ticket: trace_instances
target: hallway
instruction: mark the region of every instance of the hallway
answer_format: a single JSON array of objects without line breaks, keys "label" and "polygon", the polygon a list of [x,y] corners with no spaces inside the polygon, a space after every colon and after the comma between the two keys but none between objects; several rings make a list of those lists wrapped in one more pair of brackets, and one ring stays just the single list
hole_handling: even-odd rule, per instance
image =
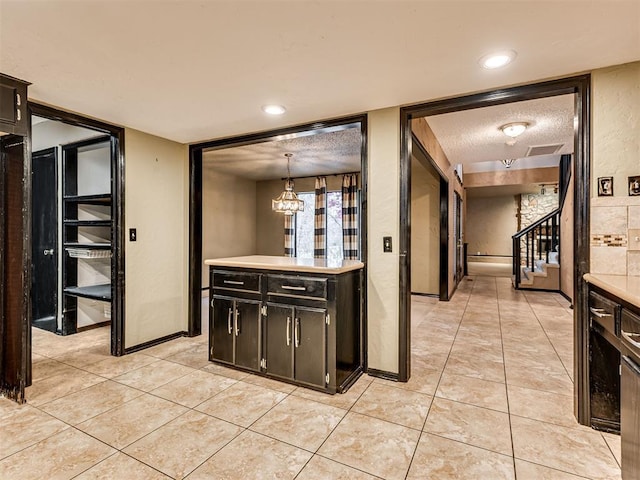
[{"label": "hallway", "polygon": [[331,396],[221,367],[207,362],[207,336],[180,339],[120,358],[108,356],[108,329],[95,329],[65,338],[34,329],[34,385],[27,390],[28,404],[21,406],[0,398],[0,478],[43,479],[65,478],[214,479],[294,478],[299,479],[514,479],[619,478],[620,438],[577,425],[572,413],[572,313],[566,300],[556,293],[514,292],[509,278],[466,277],[449,303],[415,296],[412,307],[412,379],[405,384],[363,376],[346,394]]}]

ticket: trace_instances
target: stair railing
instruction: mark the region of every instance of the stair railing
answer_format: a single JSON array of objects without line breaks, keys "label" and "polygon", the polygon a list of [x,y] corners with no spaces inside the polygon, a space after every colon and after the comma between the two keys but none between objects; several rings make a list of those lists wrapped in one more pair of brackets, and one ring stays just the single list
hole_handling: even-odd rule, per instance
[{"label": "stair railing", "polygon": [[571,155],[562,155],[559,164],[559,204],[558,208],[512,236],[513,262],[514,288],[519,288],[521,283],[523,269],[533,272],[535,268],[535,261],[544,259],[545,263],[549,263],[549,256],[551,252],[558,251],[560,246],[560,217],[568,190],[569,181],[571,176]]}]

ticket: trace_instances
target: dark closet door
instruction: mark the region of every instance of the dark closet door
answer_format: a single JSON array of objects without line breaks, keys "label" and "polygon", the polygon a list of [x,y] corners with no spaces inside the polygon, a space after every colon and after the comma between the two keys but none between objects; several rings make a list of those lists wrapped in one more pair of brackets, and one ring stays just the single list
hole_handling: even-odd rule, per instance
[{"label": "dark closet door", "polygon": [[58,287],[57,250],[57,227],[58,223],[57,194],[57,148],[51,148],[33,154],[32,160],[32,298],[33,326],[54,332],[57,328],[57,291]]}]

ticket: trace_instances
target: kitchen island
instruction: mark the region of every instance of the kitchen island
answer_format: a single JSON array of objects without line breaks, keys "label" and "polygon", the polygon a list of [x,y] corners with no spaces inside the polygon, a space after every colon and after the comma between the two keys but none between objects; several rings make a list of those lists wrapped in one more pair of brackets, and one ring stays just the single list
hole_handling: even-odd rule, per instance
[{"label": "kitchen island", "polygon": [[209,360],[246,371],[329,393],[342,393],[352,385],[363,371],[363,343],[362,288],[364,263],[357,261],[332,262],[324,259],[303,259],[292,257],[264,256],[225,257],[204,261],[209,267],[210,293],[209,320]]}]

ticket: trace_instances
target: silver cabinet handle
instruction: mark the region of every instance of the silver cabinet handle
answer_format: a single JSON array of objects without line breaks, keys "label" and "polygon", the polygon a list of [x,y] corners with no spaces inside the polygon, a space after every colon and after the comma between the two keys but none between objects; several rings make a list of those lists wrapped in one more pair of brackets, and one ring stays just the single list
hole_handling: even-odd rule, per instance
[{"label": "silver cabinet handle", "polygon": [[612,315],[601,308],[590,307],[590,312],[599,318],[611,317]]},{"label": "silver cabinet handle", "polygon": [[640,335],[638,334],[634,334],[621,330],[621,335],[634,346],[639,349],[640,349],[640,342],[637,341],[632,338],[636,337],[640,337]]},{"label": "silver cabinet handle", "polygon": [[297,319],[296,317],[295,322],[294,342],[296,348],[299,347],[300,342],[299,333],[299,324],[300,322],[298,317]]},{"label": "silver cabinet handle", "polygon": [[244,285],[244,282],[242,281],[222,280],[224,284],[239,285]]},{"label": "silver cabinet handle", "polygon": [[288,290],[301,291],[306,291],[306,287],[300,286],[296,286],[282,285],[282,289]]},{"label": "silver cabinet handle", "polygon": [[237,337],[240,332],[239,323],[239,319],[240,315],[239,310],[236,309],[235,312],[235,321],[234,319],[235,325],[235,334]]},{"label": "silver cabinet handle", "polygon": [[290,336],[291,318],[289,317],[287,317],[286,330],[286,345],[289,346],[290,346],[291,340]]},{"label": "silver cabinet handle", "polygon": [[228,311],[228,334],[232,334],[232,317],[233,313],[232,308],[229,308]]},{"label": "silver cabinet handle", "polygon": [[52,257],[54,254],[54,249],[44,249],[43,252],[44,255],[47,256],[51,255]]}]

